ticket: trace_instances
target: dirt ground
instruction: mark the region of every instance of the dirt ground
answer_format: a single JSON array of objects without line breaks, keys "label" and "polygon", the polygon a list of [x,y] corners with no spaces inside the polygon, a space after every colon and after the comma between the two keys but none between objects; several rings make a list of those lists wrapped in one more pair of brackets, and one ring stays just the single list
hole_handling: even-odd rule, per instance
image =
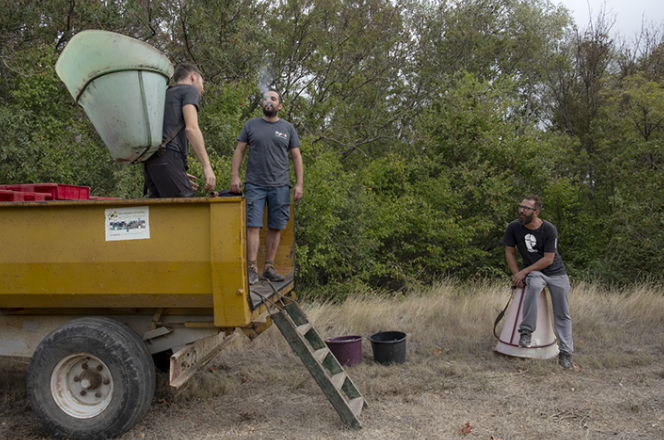
[{"label": "dirt ground", "polygon": [[[245,337],[237,337],[219,356],[177,391],[167,385],[167,373],[159,373],[154,401],[145,418],[123,436],[121,440],[156,439],[481,439],[485,440],[578,439],[664,439],[664,287],[641,286],[625,292],[604,292],[592,286],[577,286],[570,295],[570,308],[573,312],[576,369],[563,370],[556,361],[511,358],[492,352],[497,340],[491,335],[491,324],[504,305],[510,289],[500,286],[464,291],[451,283],[408,298],[361,297],[336,305],[309,302],[305,312],[323,337],[339,335],[363,335],[363,362],[347,371],[369,404],[360,417],[363,428],[358,431],[348,429],[274,325],[250,344]],[[25,394],[26,365],[0,361],[0,439],[49,439],[31,410]],[[407,361],[401,365],[382,366],[373,362],[371,345],[365,336],[386,328],[407,332]]]},{"label": "dirt ground", "polygon": [[[142,439],[458,439],[664,439],[664,367],[660,356],[647,364],[615,368],[589,368],[583,366],[583,355],[573,359],[580,364],[580,371],[564,370],[554,361],[521,360],[491,354],[483,357],[474,365],[447,352],[424,354],[409,350],[409,358],[404,365],[383,366],[372,363],[370,347],[364,347],[364,364],[348,369],[349,374],[364,394],[369,404],[360,417],[364,428],[356,432],[347,428],[296,357],[280,348],[255,345],[259,341],[224,352],[187,387],[173,394],[164,384],[165,376],[160,376],[158,391],[151,409],[141,422],[121,438],[125,440]],[[26,367],[19,364],[3,364],[5,391],[0,406],[0,439],[36,439],[49,438],[32,413],[24,395],[12,398],[6,387],[13,383],[18,389]]]}]

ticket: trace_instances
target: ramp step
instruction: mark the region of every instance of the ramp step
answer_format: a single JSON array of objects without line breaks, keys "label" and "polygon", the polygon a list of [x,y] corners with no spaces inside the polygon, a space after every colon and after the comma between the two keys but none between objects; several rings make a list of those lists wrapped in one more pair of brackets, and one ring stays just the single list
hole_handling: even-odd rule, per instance
[{"label": "ramp step", "polygon": [[320,349],[315,351],[313,355],[317,362],[322,363],[327,356],[330,352],[331,351],[327,348],[322,348]]},{"label": "ramp step", "polygon": [[351,410],[355,416],[359,416],[363,408],[365,402],[363,397],[356,397],[358,398],[351,399],[348,404]]},{"label": "ramp step", "polygon": [[330,380],[335,388],[340,391],[345,381],[346,377],[347,377],[345,372],[341,372],[341,373],[336,374],[331,377]]},{"label": "ramp step", "polygon": [[311,331],[312,326],[310,323],[306,323],[297,327],[297,332],[302,335],[304,335],[309,332],[310,329]]},{"label": "ramp step", "polygon": [[363,408],[367,406],[366,401],[338,361],[335,356],[328,356],[331,352],[315,329],[308,320],[305,314],[295,301],[282,307],[275,305],[271,313],[272,319],[288,342],[291,347],[301,360],[344,422],[353,429],[361,429],[361,425],[357,417]]}]

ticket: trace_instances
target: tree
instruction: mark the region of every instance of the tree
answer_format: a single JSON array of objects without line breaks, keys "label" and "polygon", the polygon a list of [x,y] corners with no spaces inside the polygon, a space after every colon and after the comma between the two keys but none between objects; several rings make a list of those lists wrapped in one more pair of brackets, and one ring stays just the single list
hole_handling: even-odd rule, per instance
[{"label": "tree", "polygon": [[272,17],[267,24],[270,31],[269,53],[276,82],[284,94],[287,106],[284,116],[296,125],[302,135],[311,137],[313,148],[331,149],[346,157],[353,155],[361,162],[362,158],[372,158],[385,153],[398,134],[399,119],[403,111],[398,96],[404,86],[401,71],[405,66],[405,57],[408,44],[407,32],[402,23],[400,5],[383,0],[346,1],[338,0],[290,0],[278,2],[272,10]]},{"label": "tree", "polygon": [[625,282],[633,281],[637,275],[660,273],[664,268],[664,261],[659,250],[664,244],[664,234],[661,227],[664,222],[664,207],[662,203],[664,192],[664,178],[662,172],[664,165],[664,81],[655,82],[648,80],[644,73],[624,78],[619,88],[608,90],[604,93],[605,104],[602,108],[596,131],[603,134],[601,144],[604,166],[611,178],[611,193],[607,196],[611,199],[612,213],[606,220],[611,232],[611,240],[605,249],[601,272],[612,281]]}]

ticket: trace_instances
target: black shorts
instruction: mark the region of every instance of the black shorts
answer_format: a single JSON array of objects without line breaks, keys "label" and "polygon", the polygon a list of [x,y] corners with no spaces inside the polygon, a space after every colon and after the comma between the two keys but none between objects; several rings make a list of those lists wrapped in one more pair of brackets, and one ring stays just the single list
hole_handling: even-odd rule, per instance
[{"label": "black shorts", "polygon": [[146,161],[144,169],[145,186],[149,192],[149,198],[184,197],[194,197],[194,191],[186,172],[185,163],[180,153],[172,150],[167,150],[163,156],[159,157],[155,154]]}]

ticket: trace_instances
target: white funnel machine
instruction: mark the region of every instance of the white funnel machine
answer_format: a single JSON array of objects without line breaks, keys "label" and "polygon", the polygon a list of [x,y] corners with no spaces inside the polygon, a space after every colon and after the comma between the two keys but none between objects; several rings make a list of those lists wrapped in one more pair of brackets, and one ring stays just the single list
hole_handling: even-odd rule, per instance
[{"label": "white funnel machine", "polygon": [[520,334],[518,330],[523,318],[523,301],[525,292],[525,288],[517,288],[507,314],[504,325],[497,344],[494,351],[510,356],[527,358],[544,359],[550,359],[556,357],[559,351],[555,334],[554,334],[547,301],[544,290],[541,291],[538,306],[537,322],[535,331],[532,333],[531,346],[527,348],[519,347]]},{"label": "white funnel machine", "polygon": [[111,32],[96,30],[88,30],[76,34],[67,45],[57,61],[55,69],[76,102],[82,106],[113,157],[116,161],[130,163],[147,160],[162,142],[163,120],[167,83],[173,72],[173,66],[163,54],[151,46],[138,40]]}]

